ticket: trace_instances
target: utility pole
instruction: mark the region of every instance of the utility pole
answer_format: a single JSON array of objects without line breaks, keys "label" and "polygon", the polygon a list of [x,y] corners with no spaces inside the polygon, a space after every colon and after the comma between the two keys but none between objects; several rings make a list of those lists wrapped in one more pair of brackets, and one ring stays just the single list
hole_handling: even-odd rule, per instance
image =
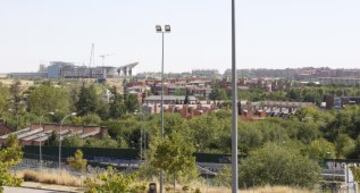
[{"label": "utility pole", "polygon": [[236,56],[236,22],[235,17],[236,19],[235,10],[235,0],[230,0],[232,1],[231,8],[231,14],[232,20],[231,24],[232,28],[232,46],[231,44],[232,50],[232,193],[237,193],[239,188],[238,175],[238,101],[237,96],[238,98],[237,87],[237,77]]}]

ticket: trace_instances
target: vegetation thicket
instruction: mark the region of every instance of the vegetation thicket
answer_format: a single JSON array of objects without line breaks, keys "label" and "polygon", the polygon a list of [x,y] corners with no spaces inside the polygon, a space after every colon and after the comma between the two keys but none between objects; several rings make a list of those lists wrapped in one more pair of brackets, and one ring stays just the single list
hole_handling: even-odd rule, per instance
[{"label": "vegetation thicket", "polygon": [[16,137],[17,136],[12,135],[10,136],[9,136],[5,144],[5,148],[1,149],[0,152],[0,193],[4,192],[3,191],[3,186],[18,186],[22,183],[22,179],[21,178],[17,178],[14,174],[11,173],[10,169],[16,165],[17,164],[21,162],[23,154],[22,153],[21,146],[18,141]]},{"label": "vegetation thicket", "polygon": [[[143,171],[146,177],[157,176],[160,169],[165,172],[168,182],[183,181],[196,176],[195,162],[193,152],[220,153],[225,154],[231,152],[231,139],[230,132],[231,120],[230,103],[225,105],[223,109],[190,119],[184,119],[178,114],[165,113],[164,132],[164,138],[160,138],[160,116],[145,114],[140,111],[136,95],[122,95],[115,89],[102,84],[86,84],[74,86],[70,84],[50,82],[40,83],[24,91],[20,83],[16,82],[10,88],[0,85],[0,115],[11,127],[19,129],[36,122],[43,118],[43,122],[59,122],[65,113],[74,111],[80,113],[75,117],[69,118],[66,123],[81,125],[99,125],[108,128],[109,135],[101,140],[93,138],[82,140],[77,135],[64,139],[64,146],[83,147],[138,148],[142,146],[147,150],[147,159],[148,169],[153,172]],[[274,185],[291,185],[307,187],[311,187],[318,182],[319,172],[319,163],[325,158],[360,158],[360,107],[353,105],[340,110],[327,110],[311,107],[298,110],[296,114],[286,119],[271,117],[257,121],[239,121],[239,150],[242,157],[240,164],[240,186],[247,187],[269,184]],[[359,95],[359,89],[352,87],[318,86],[311,86],[293,87],[279,91],[267,92],[260,88],[253,88],[240,92],[240,98],[253,101],[266,100],[282,100],[312,102],[319,104],[325,95]],[[210,100],[229,100],[229,92],[217,85],[210,95]],[[104,178],[112,177],[121,181],[126,178],[110,172]],[[219,178],[220,184],[227,185],[226,170]],[[17,161],[11,161],[10,164],[0,164],[1,171],[5,171]],[[56,145],[58,138],[54,134],[47,144]],[[57,112],[55,117],[46,114],[51,111]],[[79,154],[74,157],[73,161],[81,160]],[[5,184],[12,181],[8,180],[0,183]],[[5,152],[10,150],[3,149],[1,153]],[[0,172],[4,176],[8,172]],[[94,185],[90,180],[89,185]],[[112,94],[108,95],[109,90]]]},{"label": "vegetation thicket", "polygon": [[86,179],[85,184],[87,188],[86,189],[85,193],[99,193],[103,192],[110,193],[136,193],[145,192],[146,188],[146,184],[138,183],[136,180],[134,175],[132,174],[124,174],[117,171],[109,167],[106,171],[99,174],[94,178],[90,178]]}]

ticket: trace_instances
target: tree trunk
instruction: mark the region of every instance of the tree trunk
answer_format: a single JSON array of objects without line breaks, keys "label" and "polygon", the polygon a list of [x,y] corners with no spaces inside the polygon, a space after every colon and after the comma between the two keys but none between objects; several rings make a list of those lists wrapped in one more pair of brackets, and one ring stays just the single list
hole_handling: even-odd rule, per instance
[{"label": "tree trunk", "polygon": [[176,174],[174,174],[174,181],[173,185],[174,189],[174,193],[176,193]]}]

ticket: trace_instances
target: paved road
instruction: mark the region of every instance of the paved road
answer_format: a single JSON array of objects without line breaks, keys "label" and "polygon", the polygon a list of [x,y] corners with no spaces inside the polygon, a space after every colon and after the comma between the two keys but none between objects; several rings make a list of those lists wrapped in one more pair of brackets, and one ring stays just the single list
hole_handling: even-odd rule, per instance
[{"label": "paved road", "polygon": [[57,191],[48,191],[40,190],[30,189],[14,187],[4,187],[4,193],[60,193]]}]

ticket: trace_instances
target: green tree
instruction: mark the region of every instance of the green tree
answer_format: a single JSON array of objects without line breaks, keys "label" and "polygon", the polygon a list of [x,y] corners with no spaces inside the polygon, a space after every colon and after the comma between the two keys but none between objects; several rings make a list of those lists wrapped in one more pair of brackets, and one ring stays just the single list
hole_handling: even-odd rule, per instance
[{"label": "green tree", "polygon": [[16,165],[21,162],[23,155],[21,146],[15,135],[10,135],[6,141],[5,144],[5,148],[1,149],[0,152],[0,193],[4,192],[3,191],[3,186],[18,186],[22,183],[22,179],[18,178],[12,174],[11,175],[10,169]]},{"label": "green tree", "polygon": [[290,89],[287,94],[287,96],[290,100],[295,101],[301,101],[301,93],[299,89]]},{"label": "green tree", "polygon": [[46,144],[50,146],[58,146],[59,142],[58,134],[54,131],[54,133],[53,131],[48,139]]},{"label": "green tree", "polygon": [[88,147],[103,148],[118,148],[118,144],[116,140],[113,139],[108,136],[101,139],[94,138],[90,138],[86,139],[86,141],[84,145],[84,147]]},{"label": "green tree", "polygon": [[1,116],[6,112],[8,111],[9,107],[10,93],[8,88],[1,84],[0,85],[0,116]]},{"label": "green tree", "polygon": [[188,121],[188,124],[190,128],[193,143],[195,146],[197,151],[199,152],[203,152],[215,150],[219,147],[219,143],[220,138],[224,133],[226,129],[224,126],[224,122],[220,120],[213,114],[208,114],[210,115],[207,115],[196,117]]},{"label": "green tree", "polygon": [[118,118],[122,117],[126,114],[127,110],[127,108],[124,102],[124,101],[123,97],[118,94],[115,89],[113,100],[110,104],[110,117],[114,118]]},{"label": "green tree", "polygon": [[73,157],[69,157],[67,160],[69,166],[75,170],[83,172],[86,170],[87,164],[87,160],[83,158],[83,153],[82,151],[78,149],[75,153]]},{"label": "green tree", "polygon": [[84,143],[84,139],[80,138],[78,135],[74,135],[74,136],[67,137],[63,139],[62,144],[65,147],[83,147],[85,142]]},{"label": "green tree", "polygon": [[163,139],[156,140],[152,145],[150,152],[150,165],[159,171],[162,170],[167,174],[169,178],[173,177],[174,181],[175,179],[180,178],[185,181],[192,178],[197,175],[197,171],[196,167],[195,158],[193,155],[194,149],[190,143],[182,136],[175,132]]},{"label": "green tree", "polygon": [[332,159],[336,157],[336,152],[335,145],[332,143],[322,138],[313,141],[310,143],[307,149],[307,152],[310,158],[317,160],[330,159]]},{"label": "green tree", "polygon": [[225,89],[219,87],[215,87],[215,89],[214,87],[209,95],[209,99],[212,100],[228,100],[228,95]]},{"label": "green tree", "polygon": [[10,89],[11,101],[10,106],[10,110],[15,118],[16,120],[16,129],[17,129],[21,128],[19,122],[19,118],[25,111],[25,106],[23,94],[23,89],[21,85],[21,82],[18,81],[11,85]]},{"label": "green tree", "polygon": [[341,134],[339,135],[338,135],[335,141],[335,144],[337,152],[337,157],[340,158],[345,158],[349,155],[353,153],[353,152],[356,148],[356,144],[354,140],[346,134]]},{"label": "green tree", "polygon": [[131,95],[127,95],[126,98],[125,102],[126,110],[129,113],[134,113],[139,107],[139,102],[137,96],[135,95],[129,94]]},{"label": "green tree", "polygon": [[301,186],[304,187],[312,187],[318,182],[320,175],[320,168],[317,163],[304,156],[302,156],[298,150],[291,149],[282,147],[275,144],[269,143],[259,149],[252,151],[248,157],[241,162],[240,167],[240,172],[239,176],[240,180],[240,185],[248,187],[250,186],[277,185]]},{"label": "green tree", "polygon": [[182,96],[186,94],[185,90],[180,88],[176,88],[174,92],[174,95],[178,96]]},{"label": "green tree", "polygon": [[80,91],[77,103],[76,102],[77,111],[79,114],[80,115],[85,115],[91,113],[96,113],[100,108],[101,104],[101,100],[94,85],[88,86],[90,87],[85,87],[85,85],[83,85],[80,90]]},{"label": "green tree", "polygon": [[184,102],[184,104],[190,104],[189,96],[189,92],[190,91],[186,90]]},{"label": "green tree", "polygon": [[41,115],[45,115],[50,112],[53,112],[58,111],[62,113],[66,113],[70,111],[70,107],[71,101],[69,93],[64,89],[62,88],[52,86],[49,84],[44,84],[32,90],[29,96],[28,101],[30,112],[34,113],[40,116]]},{"label": "green tree", "polygon": [[87,114],[81,117],[79,116],[75,117],[71,117],[71,120],[72,124],[79,125],[96,125],[96,126],[101,124],[102,120],[100,116],[98,114],[94,113],[89,113],[91,114]]}]

